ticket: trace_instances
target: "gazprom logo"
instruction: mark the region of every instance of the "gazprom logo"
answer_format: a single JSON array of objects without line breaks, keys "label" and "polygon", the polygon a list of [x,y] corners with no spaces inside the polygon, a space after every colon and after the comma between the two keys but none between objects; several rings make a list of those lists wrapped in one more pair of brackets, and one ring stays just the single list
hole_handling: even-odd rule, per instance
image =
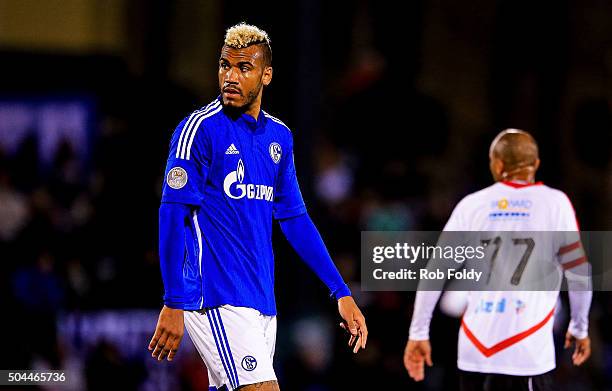
[{"label": "gazprom logo", "polygon": [[225,194],[232,199],[241,199],[246,197],[248,199],[264,200],[272,202],[274,197],[273,192],[273,187],[264,185],[247,184],[243,183],[245,176],[245,166],[240,158],[236,170],[228,173],[224,180],[223,186]]},{"label": "gazprom logo", "polygon": [[241,183],[243,182],[244,178],[245,170],[244,165],[241,159],[240,159],[238,163],[237,170],[236,169],[237,176],[237,180]]}]

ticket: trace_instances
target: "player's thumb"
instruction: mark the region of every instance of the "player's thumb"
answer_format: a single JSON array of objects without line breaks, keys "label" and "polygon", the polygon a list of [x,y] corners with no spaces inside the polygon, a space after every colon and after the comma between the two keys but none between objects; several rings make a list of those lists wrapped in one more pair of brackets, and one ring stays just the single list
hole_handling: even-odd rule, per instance
[{"label": "player's thumb", "polygon": [[425,361],[430,368],[431,366],[432,368],[433,364],[431,357],[431,350],[429,350],[425,352]]},{"label": "player's thumb", "polygon": [[572,335],[568,332],[565,337],[564,348],[566,349],[571,347],[572,337]]}]

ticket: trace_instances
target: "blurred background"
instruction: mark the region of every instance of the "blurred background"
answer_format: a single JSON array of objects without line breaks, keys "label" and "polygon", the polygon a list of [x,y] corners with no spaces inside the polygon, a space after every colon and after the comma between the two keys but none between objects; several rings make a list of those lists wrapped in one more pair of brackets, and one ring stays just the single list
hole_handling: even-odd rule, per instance
[{"label": "blurred background", "polygon": [[[97,0],[0,0],[0,292],[3,312],[1,328],[5,346],[0,369],[64,369],[73,375],[70,389],[207,390],[206,372],[186,333],[176,362],[157,364],[145,350],[155,326],[163,290],[157,257],[157,216],[163,172],[172,130],[185,116],[217,96],[217,62],[225,28],[244,20],[269,32],[274,53],[274,81],[264,94],[264,108],[293,128],[298,175],[309,210],[342,273],[348,281],[367,318],[371,335],[366,351],[353,357],[339,328],[335,305],[321,282],[304,266],[276,228],[275,241],[279,326],[275,363],[282,389],[301,391],[392,389],[455,390],[457,318],[435,314],[432,335],[434,365],[421,385],[411,382],[401,365],[414,294],[359,290],[360,230],[440,230],[457,202],[468,193],[491,184],[487,157],[490,140],[506,126],[530,130],[540,143],[542,165],[537,179],[564,190],[572,198],[583,230],[609,230],[612,226],[612,2],[601,0],[561,0],[551,3],[516,0],[485,1],[416,0],[399,4],[380,1],[333,2],[300,0],[292,2]],[[594,355],[585,367],[574,368],[560,345],[567,323],[567,305],[557,318],[558,387],[569,390],[612,390],[612,296],[596,292],[590,316]]]}]

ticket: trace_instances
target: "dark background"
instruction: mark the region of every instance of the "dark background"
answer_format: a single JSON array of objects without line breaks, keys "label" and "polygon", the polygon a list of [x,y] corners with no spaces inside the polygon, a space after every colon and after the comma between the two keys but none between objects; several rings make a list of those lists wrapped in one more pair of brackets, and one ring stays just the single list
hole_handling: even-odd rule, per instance
[{"label": "dark background", "polygon": [[[608,230],[612,226],[611,191],[612,113],[612,3],[602,0],[536,2],[523,0],[469,1],[418,0],[396,4],[381,1],[329,2],[320,1],[274,2],[71,0],[0,0],[0,98],[26,100],[76,98],[93,108],[86,156],[78,155],[68,142],[58,148],[51,164],[42,165],[37,146],[44,134],[24,138],[15,152],[0,149],[0,241],[3,347],[0,368],[77,368],[80,388],[105,389],[116,384],[128,389],[206,389],[204,368],[186,336],[176,364],[150,364],[145,348],[161,304],[162,286],[157,254],[157,212],[170,134],[184,116],[212,100],[217,93],[216,66],[225,28],[244,20],[269,32],[274,54],[274,80],[264,94],[264,108],[293,129],[298,175],[309,211],[367,318],[371,335],[367,350],[354,357],[345,346],[334,304],[325,288],[300,261],[276,228],[275,237],[279,329],[275,365],[283,390],[456,389],[456,319],[437,313],[431,326],[435,368],[429,370],[424,384],[410,382],[401,362],[412,308],[413,294],[362,292],[359,287],[360,230],[440,230],[456,203],[466,194],[489,185],[488,145],[498,132],[508,126],[528,130],[539,140],[542,163],[537,179],[565,191],[573,202],[583,230]],[[608,293],[596,293],[590,317],[594,355],[585,367],[575,368],[560,347],[556,375],[561,390],[612,389],[612,334],[609,327],[612,301]],[[82,324],[103,312],[130,321],[112,322],[96,331],[76,333],[66,324]],[[120,341],[124,326],[138,328],[131,353]],[[557,344],[566,327],[566,317],[558,316]],[[161,370],[165,378],[151,381]]]}]

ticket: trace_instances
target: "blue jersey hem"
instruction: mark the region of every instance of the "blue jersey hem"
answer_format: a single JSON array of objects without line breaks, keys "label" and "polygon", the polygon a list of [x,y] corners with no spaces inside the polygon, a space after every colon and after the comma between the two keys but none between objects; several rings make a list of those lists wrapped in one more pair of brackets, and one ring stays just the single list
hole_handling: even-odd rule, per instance
[{"label": "blue jersey hem", "polygon": [[264,308],[247,304],[248,303],[242,303],[235,301],[224,301],[225,302],[213,303],[207,303],[205,300],[203,307],[201,308],[197,305],[185,305],[184,310],[191,311],[195,311],[207,308],[214,308],[219,307],[223,305],[230,305],[236,307],[241,307],[253,309],[259,311],[262,315],[269,316],[276,316],[277,314],[276,308],[271,309],[269,308]]}]

